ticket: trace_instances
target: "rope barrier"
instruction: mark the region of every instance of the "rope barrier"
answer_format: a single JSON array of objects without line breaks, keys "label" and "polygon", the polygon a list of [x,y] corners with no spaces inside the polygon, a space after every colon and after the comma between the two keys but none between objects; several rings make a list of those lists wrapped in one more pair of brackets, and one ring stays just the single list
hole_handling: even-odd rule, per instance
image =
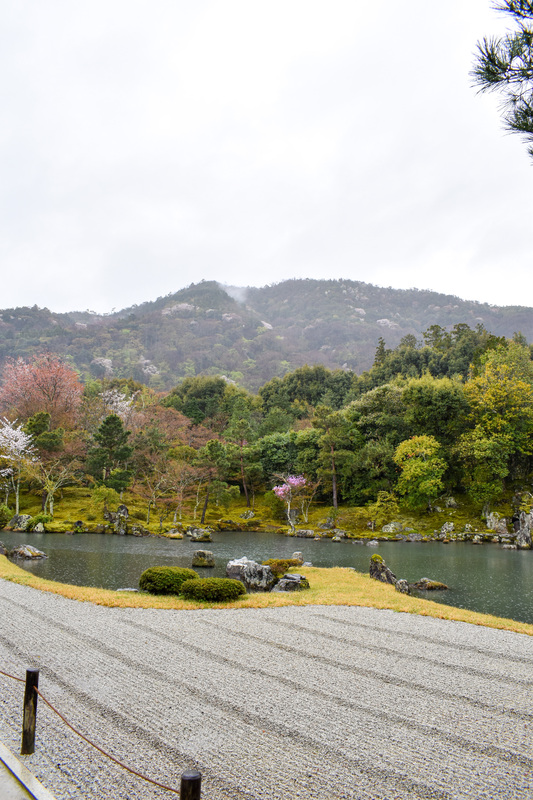
[{"label": "rope barrier", "polygon": [[2,675],[4,676],[20,682],[25,683],[24,679],[19,678],[15,676],[9,674],[1,670],[0,671],[0,675]]},{"label": "rope barrier", "polygon": [[[67,726],[70,729],[83,740],[107,758],[130,773],[162,789],[179,795],[181,791],[161,783],[131,768],[110,754],[88,738],[73,726],[53,705],[41,692],[37,687],[33,687],[35,692],[43,701]],[[23,679],[17,677],[0,670],[0,675],[7,677],[20,682],[25,683]]]},{"label": "rope barrier", "polygon": [[180,791],[154,780],[143,774],[134,770],[104,750],[74,727],[46,698],[37,687],[36,692],[50,709],[76,734],[82,739],[102,754],[121,767],[132,774],[158,787],[176,794]]}]

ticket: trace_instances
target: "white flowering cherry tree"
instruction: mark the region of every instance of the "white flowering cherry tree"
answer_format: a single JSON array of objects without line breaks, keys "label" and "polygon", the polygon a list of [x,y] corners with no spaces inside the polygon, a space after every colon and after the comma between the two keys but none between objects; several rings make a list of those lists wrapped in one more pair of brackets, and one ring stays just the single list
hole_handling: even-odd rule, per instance
[{"label": "white flowering cherry tree", "polygon": [[0,458],[4,463],[4,467],[1,471],[1,477],[10,481],[15,495],[15,513],[19,514],[19,505],[20,483],[23,475],[27,468],[36,458],[32,437],[23,430],[22,424],[17,425],[16,422],[11,422],[4,417],[0,421]]}]

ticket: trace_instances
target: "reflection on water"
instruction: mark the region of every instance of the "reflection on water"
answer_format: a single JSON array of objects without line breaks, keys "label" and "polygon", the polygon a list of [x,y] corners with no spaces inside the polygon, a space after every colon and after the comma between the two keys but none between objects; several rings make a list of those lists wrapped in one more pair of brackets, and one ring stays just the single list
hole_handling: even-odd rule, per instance
[{"label": "reflection on water", "polygon": [[34,574],[60,582],[113,589],[138,586],[139,575],[149,566],[162,565],[191,566],[192,554],[197,549],[209,549],[215,554],[216,568],[200,570],[202,575],[224,575],[227,560],[244,556],[260,561],[275,557],[290,557],[295,550],[302,551],[305,560],[318,567],[349,566],[366,573],[372,552],[379,552],[396,575],[411,582],[426,577],[442,581],[450,587],[449,592],[429,593],[429,598],[452,605],[533,623],[533,551],[505,551],[494,545],[473,546],[466,543],[443,545],[439,543],[384,543],[374,548],[350,541],[334,543],[329,540],[314,541],[264,533],[222,532],[213,534],[213,542],[205,544],[191,543],[189,539],[176,540],[154,537],[139,538],[100,534],[54,534],[16,533],[1,531],[0,538],[8,548],[23,543],[31,544],[47,553],[48,559],[37,562],[16,562]]}]

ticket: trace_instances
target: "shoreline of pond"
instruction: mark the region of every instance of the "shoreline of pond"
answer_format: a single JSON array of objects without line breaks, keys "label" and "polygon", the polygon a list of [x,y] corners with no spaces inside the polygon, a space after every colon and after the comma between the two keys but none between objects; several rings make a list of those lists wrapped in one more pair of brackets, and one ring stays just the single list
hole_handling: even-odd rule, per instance
[{"label": "shoreline of pond", "polygon": [[[429,535],[415,533],[397,534],[393,536],[359,536],[347,534],[339,536],[339,532],[313,531],[312,535],[308,534],[306,529],[294,532],[264,528],[223,528],[206,528],[210,534],[238,533],[267,535],[305,541],[351,542],[355,544],[370,546],[386,543],[415,543],[419,544],[430,543],[450,544],[465,543],[476,545],[492,544],[501,546],[508,550],[533,550],[533,547],[520,547],[514,544],[515,534],[501,535],[490,530],[444,535],[440,533]],[[123,533],[111,529],[97,530],[82,529],[74,530],[60,530],[26,531],[18,529],[0,528],[0,537],[4,534],[23,533],[29,536],[39,535],[50,536],[106,536],[140,540],[147,538],[165,539],[174,541],[191,540],[191,534],[186,531],[177,535],[171,531],[162,533],[146,531],[141,534],[128,531]],[[209,543],[209,538],[196,540],[198,544]]]},{"label": "shoreline of pond", "polygon": [[290,558],[296,550],[302,552],[304,561],[316,567],[348,567],[367,575],[372,552],[380,553],[396,577],[415,583],[425,576],[444,583],[451,588],[439,596],[439,603],[509,618],[533,624],[533,560],[525,550],[509,552],[498,546],[472,547],[469,542],[456,542],[457,547],[440,547],[440,541],[409,542],[409,547],[398,547],[399,540],[369,540],[346,539],[326,544],[330,539],[306,539],[262,532],[213,532],[213,542],[193,542],[189,537],[179,540],[157,535],[141,538],[108,534],[53,535],[49,533],[11,533],[4,531],[0,536],[8,549],[21,544],[31,544],[50,556],[37,562],[12,561],[27,572],[43,578],[77,586],[91,586],[114,590],[124,587],[136,587],[143,571],[148,567],[171,565],[191,568],[194,550],[206,548],[215,554],[215,568],[201,570],[205,576],[223,577],[228,561],[245,556],[259,562],[273,558]]}]

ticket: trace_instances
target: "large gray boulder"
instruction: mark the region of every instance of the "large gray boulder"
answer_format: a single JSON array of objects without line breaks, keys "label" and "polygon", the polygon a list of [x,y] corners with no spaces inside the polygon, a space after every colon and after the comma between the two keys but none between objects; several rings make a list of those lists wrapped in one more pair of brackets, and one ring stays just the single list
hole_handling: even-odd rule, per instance
[{"label": "large gray boulder", "polygon": [[145,529],[142,525],[138,524],[130,525],[129,531],[130,535],[139,537],[152,535],[149,530]]},{"label": "large gray boulder", "polygon": [[507,521],[505,517],[501,517],[496,511],[487,515],[486,522],[488,529],[494,531],[497,535],[501,536],[505,536],[509,533],[507,525]]},{"label": "large gray boulder", "polygon": [[381,556],[375,553],[371,558],[369,571],[370,577],[376,580],[394,585],[397,583],[397,578],[387,566]]},{"label": "large gray boulder", "polygon": [[240,580],[246,588],[247,592],[254,591],[270,591],[275,583],[276,580],[270,567],[258,563],[245,557],[228,562],[226,569],[226,576],[233,579]]},{"label": "large gray boulder", "polygon": [[410,594],[410,589],[407,580],[403,579],[400,579],[396,581],[395,587],[397,591],[401,593]]},{"label": "large gray boulder", "polygon": [[285,574],[271,590],[273,592],[278,592],[299,591],[309,588],[309,581],[302,574]]},{"label": "large gray boulder", "polygon": [[393,521],[381,527],[382,532],[387,533],[395,533],[403,531],[403,526],[401,522],[397,521]]},{"label": "large gray boulder", "polygon": [[30,545],[20,545],[12,550],[9,555],[14,558],[27,559],[26,560],[47,558],[47,555],[43,552]]},{"label": "large gray boulder", "polygon": [[103,515],[105,519],[113,524],[114,533],[121,535],[126,535],[128,532],[128,526],[129,512],[127,506],[121,503],[118,507],[116,512],[112,512],[106,509]]},{"label": "large gray boulder", "polygon": [[515,542],[518,549],[531,549],[532,545],[532,539],[531,530],[533,526],[533,510],[528,513],[524,511],[520,513],[519,522],[519,529],[516,536]]},{"label": "large gray boulder", "polygon": [[27,530],[30,521],[32,517],[29,515],[20,514],[14,516],[8,523],[6,527],[7,530],[19,531],[23,532]]},{"label": "large gray boulder", "polygon": [[212,542],[211,532],[210,530],[202,528],[191,528],[186,532],[190,537],[190,542]]},{"label": "large gray boulder", "polygon": [[213,552],[206,550],[196,550],[193,554],[192,563],[192,567],[200,567],[211,568],[215,566],[215,558]]},{"label": "large gray boulder", "polygon": [[449,587],[445,584],[441,582],[430,579],[426,577],[420,578],[420,580],[413,584],[410,584],[410,589],[414,589],[424,591],[428,591],[447,590]]}]

